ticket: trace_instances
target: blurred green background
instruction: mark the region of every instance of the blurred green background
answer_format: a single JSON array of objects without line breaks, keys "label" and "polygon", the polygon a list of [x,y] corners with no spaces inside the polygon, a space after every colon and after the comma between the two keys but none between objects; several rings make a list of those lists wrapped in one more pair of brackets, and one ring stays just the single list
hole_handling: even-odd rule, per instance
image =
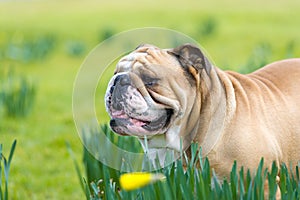
[{"label": "blurred green background", "polygon": [[[4,99],[0,111],[0,141],[4,146],[4,153],[7,153],[13,140],[17,139],[18,143],[12,163],[9,186],[11,199],[80,199],[84,198],[74,167],[73,162],[68,153],[65,145],[66,141],[70,143],[78,160],[82,158],[82,145],[75,128],[72,115],[72,96],[73,84],[78,70],[86,55],[100,42],[117,33],[135,28],[150,27],[160,27],[173,29],[186,34],[198,41],[206,50],[217,66],[223,69],[230,69],[245,73],[253,70],[269,62],[287,58],[300,56],[300,0],[289,0],[285,1],[273,0],[259,1],[231,0],[201,1],[197,0],[175,1],[130,0],[126,1],[114,0],[110,1],[90,0],[83,1],[77,0],[62,0],[58,1],[42,0],[26,0],[22,1],[0,1],[0,91],[7,96],[7,90],[25,91],[25,102],[32,101],[32,105],[25,103],[25,107],[29,107],[28,111],[18,114],[20,109],[17,105],[17,115],[7,109],[16,98],[11,97],[6,104]],[[97,113],[101,123],[107,123],[107,116],[100,104]],[[12,89],[7,89],[11,79],[16,80]],[[24,89],[20,89],[23,85],[29,86]],[[103,99],[103,95],[99,95],[99,99]]]}]

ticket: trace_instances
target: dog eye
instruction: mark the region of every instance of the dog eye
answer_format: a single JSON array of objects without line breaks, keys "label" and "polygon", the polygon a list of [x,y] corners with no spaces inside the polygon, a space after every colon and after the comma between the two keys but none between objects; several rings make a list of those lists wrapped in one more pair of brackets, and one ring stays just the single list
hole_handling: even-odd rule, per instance
[{"label": "dog eye", "polygon": [[155,77],[152,75],[150,75],[146,73],[141,73],[140,76],[145,86],[150,88],[156,86],[159,80],[159,78]]},{"label": "dog eye", "polygon": [[144,83],[146,85],[144,86],[152,87],[156,85],[156,82],[148,82]]},{"label": "dog eye", "polygon": [[156,85],[157,85],[157,83],[159,79],[158,78],[154,78],[147,76],[143,75],[142,78],[143,81],[145,86],[148,87],[152,87]]}]

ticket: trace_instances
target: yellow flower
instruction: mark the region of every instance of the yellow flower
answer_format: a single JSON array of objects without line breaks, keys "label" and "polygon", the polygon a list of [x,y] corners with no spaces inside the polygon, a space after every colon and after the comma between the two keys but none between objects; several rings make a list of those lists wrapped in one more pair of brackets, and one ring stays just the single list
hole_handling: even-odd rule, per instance
[{"label": "yellow flower", "polygon": [[145,186],[156,181],[165,179],[166,178],[163,174],[157,173],[159,174],[154,174],[146,172],[136,172],[132,173],[122,174],[120,178],[120,183],[121,187],[125,190],[132,190],[137,189],[141,187]]}]

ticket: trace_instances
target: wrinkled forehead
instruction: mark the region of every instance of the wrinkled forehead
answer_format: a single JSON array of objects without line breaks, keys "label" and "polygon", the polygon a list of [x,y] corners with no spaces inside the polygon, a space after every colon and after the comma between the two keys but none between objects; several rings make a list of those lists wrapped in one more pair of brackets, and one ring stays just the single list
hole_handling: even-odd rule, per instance
[{"label": "wrinkled forehead", "polygon": [[161,49],[155,46],[149,45],[144,45],[136,48],[134,51],[127,55],[121,58],[117,64],[116,69],[117,72],[125,72],[130,71],[135,67],[142,66],[146,66],[150,64],[159,64],[159,57],[164,57],[166,60],[166,56],[172,57],[166,52],[170,49]]}]

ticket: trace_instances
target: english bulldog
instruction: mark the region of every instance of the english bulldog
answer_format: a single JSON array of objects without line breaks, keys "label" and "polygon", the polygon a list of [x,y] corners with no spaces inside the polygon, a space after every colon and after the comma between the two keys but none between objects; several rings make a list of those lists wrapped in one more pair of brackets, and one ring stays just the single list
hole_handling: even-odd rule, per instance
[{"label": "english bulldog", "polygon": [[111,118],[110,125],[113,131],[121,135],[128,135],[137,136],[143,142],[147,136],[148,148],[158,152],[160,160],[164,159],[166,149],[171,149],[179,153],[181,148],[185,151],[193,141],[198,142],[202,149],[203,156],[208,158],[211,165],[218,177],[228,177],[235,159],[239,167],[243,166],[255,172],[262,156],[266,167],[271,167],[273,160],[279,166],[284,161],[288,166],[292,163],[294,170],[300,159],[300,59],[289,59],[272,63],[252,73],[245,75],[230,71],[224,71],[213,65],[197,46],[190,44],[185,44],[171,49],[163,49],[150,45],[142,45],[129,54],[120,59],[116,67],[115,73],[109,83],[105,97],[107,111]]}]

